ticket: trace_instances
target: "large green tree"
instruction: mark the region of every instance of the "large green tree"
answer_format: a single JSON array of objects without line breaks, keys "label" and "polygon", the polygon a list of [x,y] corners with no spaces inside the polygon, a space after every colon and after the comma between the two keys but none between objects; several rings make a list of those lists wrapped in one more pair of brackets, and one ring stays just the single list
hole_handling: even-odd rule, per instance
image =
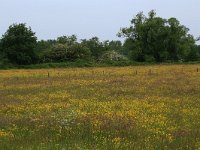
[{"label": "large green tree", "polygon": [[147,17],[141,12],[134,17],[131,22],[131,26],[126,28],[122,28],[118,36],[122,36],[126,38],[124,46],[126,47],[125,49],[129,48],[129,54],[133,60],[138,61],[144,61],[151,60],[156,62],[171,61],[186,60],[188,54],[189,55],[194,54],[194,48],[195,42],[194,37],[188,34],[188,30],[185,26],[181,25],[179,21],[175,18],[166,19],[156,16],[156,12],[152,10],[149,13]]},{"label": "large green tree", "polygon": [[15,24],[11,25],[7,31],[3,36],[1,42],[2,51],[5,55],[5,56],[11,63],[21,65],[25,65],[34,63],[37,61],[37,57],[34,50],[35,50],[36,45],[37,41],[37,36],[36,38],[34,31],[33,33],[30,27],[26,27],[26,24],[21,23],[19,24]]}]

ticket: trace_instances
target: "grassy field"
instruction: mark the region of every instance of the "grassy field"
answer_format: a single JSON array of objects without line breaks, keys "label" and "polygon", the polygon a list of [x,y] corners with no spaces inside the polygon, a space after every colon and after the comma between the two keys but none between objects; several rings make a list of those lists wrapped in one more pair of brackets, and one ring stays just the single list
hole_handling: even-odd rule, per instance
[{"label": "grassy field", "polygon": [[94,68],[52,69],[30,70],[10,70],[0,71],[0,149],[4,150],[9,149],[46,149],[50,150],[87,149],[100,149],[104,150],[109,149],[145,149],[149,150],[154,149],[200,149],[200,65],[158,65],[156,66],[126,67]]}]

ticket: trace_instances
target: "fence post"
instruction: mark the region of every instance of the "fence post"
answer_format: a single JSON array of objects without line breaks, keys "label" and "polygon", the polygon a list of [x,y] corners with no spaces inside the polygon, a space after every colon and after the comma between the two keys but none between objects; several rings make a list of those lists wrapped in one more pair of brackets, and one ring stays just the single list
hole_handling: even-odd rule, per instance
[{"label": "fence post", "polygon": [[151,68],[148,73],[150,76],[152,73]]}]

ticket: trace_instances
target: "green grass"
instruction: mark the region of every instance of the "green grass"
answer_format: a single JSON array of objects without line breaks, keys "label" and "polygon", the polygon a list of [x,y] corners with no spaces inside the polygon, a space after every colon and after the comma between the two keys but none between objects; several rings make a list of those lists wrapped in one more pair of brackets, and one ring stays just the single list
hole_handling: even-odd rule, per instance
[{"label": "green grass", "polygon": [[55,69],[46,69],[4,70],[0,71],[0,149],[35,149],[59,149],[103,149],[149,149],[200,149],[200,73],[196,69],[200,67],[197,63],[196,65],[158,65],[146,66],[124,67],[77,68]]}]

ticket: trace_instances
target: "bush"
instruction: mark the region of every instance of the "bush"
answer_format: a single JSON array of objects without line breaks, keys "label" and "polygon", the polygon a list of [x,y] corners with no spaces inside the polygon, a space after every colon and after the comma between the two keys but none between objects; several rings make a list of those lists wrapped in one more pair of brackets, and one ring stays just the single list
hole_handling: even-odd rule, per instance
[{"label": "bush", "polygon": [[55,44],[50,51],[46,52],[42,57],[42,62],[62,62],[71,61],[75,61],[79,59],[83,59],[87,60],[89,59],[91,54],[89,49],[84,46],[83,46],[80,44],[76,44],[69,46],[68,46],[65,44]]},{"label": "bush", "polygon": [[2,40],[1,41],[1,46],[2,50],[5,55],[5,56],[11,63],[19,65],[26,65],[34,63],[36,63],[37,59],[37,57],[34,51],[36,44],[37,39],[34,32],[32,32],[30,26],[28,29],[25,24],[12,24],[7,31],[3,36]]}]

